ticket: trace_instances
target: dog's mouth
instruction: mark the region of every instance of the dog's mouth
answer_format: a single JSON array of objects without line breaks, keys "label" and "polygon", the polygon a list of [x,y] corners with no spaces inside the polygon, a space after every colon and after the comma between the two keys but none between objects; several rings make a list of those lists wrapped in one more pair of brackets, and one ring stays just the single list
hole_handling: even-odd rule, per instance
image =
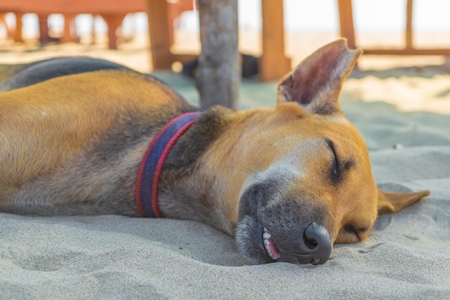
[{"label": "dog's mouth", "polygon": [[283,255],[282,251],[274,240],[272,235],[269,230],[264,226],[255,218],[247,216],[238,226],[236,234],[236,239],[238,248],[241,253],[248,258],[257,263],[269,263],[278,261]]},{"label": "dog's mouth", "polygon": [[332,244],[327,231],[324,227],[316,223],[312,222],[293,223],[287,226],[283,226],[278,220],[278,218],[269,220],[262,222],[259,218],[254,215],[244,215],[238,225],[236,232],[236,240],[238,249],[244,256],[257,263],[287,262],[297,264],[311,264],[315,265],[325,263],[328,259],[332,250]]},{"label": "dog's mouth", "polygon": [[[318,252],[318,242],[304,236],[301,239],[303,243],[302,249],[294,249],[292,244],[296,241],[282,241],[287,238],[282,236],[280,244],[277,243],[269,229],[264,226],[257,220],[253,219],[251,223],[244,222],[238,229],[237,236],[238,248],[244,255],[259,263],[285,262],[316,265],[325,263],[331,253],[332,246],[330,242],[329,250]],[[317,224],[312,223],[305,227],[316,226]]]},{"label": "dog's mouth", "polygon": [[260,231],[258,235],[260,248],[264,250],[269,257],[274,261],[276,261],[281,257],[281,253],[278,247],[272,238],[272,236],[268,230],[268,229],[259,224],[258,229]]}]

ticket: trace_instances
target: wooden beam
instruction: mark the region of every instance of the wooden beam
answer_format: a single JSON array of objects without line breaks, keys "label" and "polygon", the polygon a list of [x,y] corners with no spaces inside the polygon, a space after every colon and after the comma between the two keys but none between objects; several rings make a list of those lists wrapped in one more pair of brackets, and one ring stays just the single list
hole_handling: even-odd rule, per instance
[{"label": "wooden beam", "polygon": [[347,38],[348,42],[348,46],[352,49],[356,49],[356,44],[354,27],[353,23],[352,0],[338,0],[338,4],[339,16],[340,24],[341,36]]},{"label": "wooden beam", "polygon": [[362,49],[364,50],[363,54],[374,55],[439,55],[450,56],[450,49],[419,49],[411,48],[409,49]]},{"label": "wooden beam", "polygon": [[[45,14],[49,15],[54,13],[67,14],[65,13],[81,14],[85,13],[100,14],[111,14],[124,13],[141,12],[144,8],[144,3],[140,0],[78,0],[74,1],[70,0],[0,0],[0,10],[4,12],[14,12],[33,13],[45,15]],[[154,2],[159,2],[162,0],[150,0]]]},{"label": "wooden beam", "polygon": [[413,31],[412,24],[413,4],[413,0],[407,0],[406,17],[405,35],[405,39],[406,49],[412,49],[413,47]]},{"label": "wooden beam", "polygon": [[[412,20],[413,16],[413,0],[407,0],[406,13],[405,42],[406,45],[404,49],[364,49],[364,54],[371,55],[437,55],[450,56],[450,49],[417,49],[413,47],[413,24]],[[352,0],[338,0],[339,15],[340,19],[341,36],[348,38],[348,44],[350,48],[356,48],[355,36],[353,24],[352,5]]]},{"label": "wooden beam", "polygon": [[173,61],[186,62],[188,62],[194,60],[198,58],[198,55],[194,54],[182,54],[184,53],[178,54],[172,53],[172,55]]},{"label": "wooden beam", "polygon": [[284,21],[283,4],[283,0],[261,0],[262,18],[262,55],[259,62],[259,76],[261,81],[277,80],[279,79],[291,70],[291,60],[285,57]]},{"label": "wooden beam", "polygon": [[170,49],[170,36],[168,24],[168,4],[166,0],[145,0],[146,12],[148,16],[149,35],[150,41],[150,46],[153,69],[170,69],[173,62],[173,58]]}]

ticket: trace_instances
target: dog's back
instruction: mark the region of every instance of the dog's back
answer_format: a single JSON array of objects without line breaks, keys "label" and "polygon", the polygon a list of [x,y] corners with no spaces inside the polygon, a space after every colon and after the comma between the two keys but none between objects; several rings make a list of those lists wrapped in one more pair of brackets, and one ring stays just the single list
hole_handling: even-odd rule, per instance
[{"label": "dog's back", "polygon": [[[26,211],[33,211],[33,203],[45,203],[45,199],[57,195],[65,200],[64,206],[41,207],[39,213],[48,214],[57,213],[70,214],[74,209],[80,214],[80,206],[86,214],[117,212],[117,203],[121,202],[122,214],[137,215],[136,204],[131,200],[128,206],[123,206],[123,199],[133,199],[135,178],[139,164],[151,138],[168,120],[182,113],[196,110],[181,97],[158,80],[106,61],[83,58],[66,58],[46,61],[35,64],[19,73],[1,86],[5,92],[0,94],[0,200],[4,203],[11,203],[20,198],[27,203]],[[92,198],[96,199],[96,206],[82,205]],[[33,199],[25,199],[28,195]]]},{"label": "dog's back", "polygon": [[0,66],[1,73],[6,77],[0,77],[0,92],[3,92],[32,85],[58,77],[102,70],[127,70],[133,72],[132,70],[124,66],[106,60],[87,57],[63,57],[61,58],[56,58],[20,65],[4,65]]}]

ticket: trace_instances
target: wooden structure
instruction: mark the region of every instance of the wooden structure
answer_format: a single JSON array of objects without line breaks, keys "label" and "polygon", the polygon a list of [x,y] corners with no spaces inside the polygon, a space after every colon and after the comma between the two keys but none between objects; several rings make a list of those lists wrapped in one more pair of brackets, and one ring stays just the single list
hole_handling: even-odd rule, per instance
[{"label": "wooden structure", "polygon": [[145,10],[148,16],[149,33],[151,56],[152,64],[154,69],[170,69],[173,62],[180,61],[186,61],[195,59],[198,55],[188,54],[173,54],[170,50],[172,43],[170,31],[172,29],[169,25],[169,7],[174,4],[169,3],[165,0],[145,0]]},{"label": "wooden structure", "polygon": [[1,25],[5,27],[8,38],[11,34],[11,29],[9,28],[7,23],[5,19],[5,14],[0,13],[0,25]]},{"label": "wooden structure", "polygon": [[[148,15],[151,53],[152,64],[155,69],[169,69],[174,61],[184,61],[194,59],[198,55],[178,53],[172,53],[170,49],[173,42],[173,20],[186,10],[190,10],[193,6],[193,0],[79,0],[75,1],[69,0],[0,0],[0,14],[13,11],[16,15],[16,30],[12,31],[17,42],[21,40],[21,18],[24,13],[36,13],[39,17],[41,28],[41,35],[48,33],[46,17],[52,13],[62,13],[66,19],[65,33],[62,41],[73,40],[73,31],[72,24],[76,14],[85,13],[102,15],[108,25],[109,45],[111,49],[116,49],[116,40],[115,31],[127,13],[146,11]],[[262,54],[259,68],[261,81],[279,79],[290,70],[290,60],[285,57],[284,35],[283,0],[261,0],[262,16]],[[413,0],[407,0],[406,12],[405,49],[364,49],[364,54],[413,55],[445,55],[450,56],[450,49],[418,49],[413,46],[413,31],[412,24]],[[347,38],[350,47],[357,48],[355,37],[352,7],[352,0],[338,0],[341,35]]]},{"label": "wooden structure", "polygon": [[[103,17],[108,26],[109,48],[117,49],[115,32],[127,13],[145,11],[148,15],[151,55],[152,62],[155,69],[170,69],[173,62],[178,61],[185,61],[195,59],[198,55],[182,53],[175,54],[171,52],[170,48],[173,43],[173,21],[184,11],[193,8],[193,0],[79,0],[75,1],[69,0],[0,0],[0,13],[12,12],[16,14],[16,28],[13,32],[16,41],[22,41],[22,16],[26,13],[34,13],[38,15],[40,25],[41,41],[49,40],[47,18],[50,14],[59,13],[64,15],[66,25],[62,41],[74,41],[75,36],[73,23],[76,15],[82,13],[99,15]],[[261,0],[263,18],[262,41],[262,55],[260,59],[260,77],[261,81],[277,80],[290,71],[290,59],[285,57],[284,34],[283,0]]]},{"label": "wooden structure", "polygon": [[[413,0],[407,0],[406,11],[405,41],[405,49],[364,49],[364,54],[387,55],[443,55],[450,56],[450,49],[418,49],[413,46],[413,30],[412,26],[413,6]],[[349,47],[353,48],[357,47],[355,36],[353,21],[352,0],[338,0],[341,35],[342,36],[347,38]]]},{"label": "wooden structure", "polygon": [[262,22],[262,55],[260,59],[259,70],[260,72],[259,76],[261,81],[278,80],[291,70],[291,60],[285,56],[285,38],[283,4],[283,0],[261,0]]},{"label": "wooden structure", "polygon": [[143,11],[144,7],[142,0],[78,0],[74,1],[70,0],[0,0],[0,13],[12,12],[16,14],[16,18],[15,41],[22,41],[22,16],[26,13],[34,13],[38,15],[41,36],[40,41],[49,40],[47,19],[50,14],[63,14],[65,18],[65,29],[63,41],[69,41],[74,40],[73,27],[76,15],[81,14],[92,14],[99,15],[104,19],[108,26],[109,47],[116,50],[116,30],[121,24],[126,14],[130,13]]},{"label": "wooden structure", "polygon": [[[284,33],[283,0],[261,0],[261,4],[263,17],[262,40],[262,55],[260,59],[260,78],[262,81],[277,80],[290,71],[290,59],[285,57]],[[152,56],[152,62],[155,69],[169,69],[174,61],[184,61],[194,59],[198,55],[180,54],[172,53],[170,49],[171,43],[169,32],[169,28],[163,25],[168,23],[168,9],[171,4],[166,1],[154,0],[145,0],[146,6],[146,11],[148,15],[149,26],[150,44]]]},{"label": "wooden structure", "polygon": [[168,22],[167,22],[169,29],[169,36],[171,45],[175,44],[174,43],[174,23],[177,18],[184,12],[187,11],[191,11],[195,9],[194,2],[198,2],[198,0],[172,0],[168,1]]}]

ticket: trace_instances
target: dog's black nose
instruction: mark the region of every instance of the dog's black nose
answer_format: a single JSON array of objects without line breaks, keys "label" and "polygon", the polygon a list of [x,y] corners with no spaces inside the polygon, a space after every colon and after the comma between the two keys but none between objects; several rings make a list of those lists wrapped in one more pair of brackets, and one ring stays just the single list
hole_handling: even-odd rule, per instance
[{"label": "dog's black nose", "polygon": [[332,244],[327,229],[323,226],[313,222],[308,225],[303,229],[302,236],[298,245],[300,249],[296,250],[302,254],[294,255],[301,264],[305,264],[309,263],[316,264],[322,264],[326,262],[329,258],[331,254],[332,250]]}]

